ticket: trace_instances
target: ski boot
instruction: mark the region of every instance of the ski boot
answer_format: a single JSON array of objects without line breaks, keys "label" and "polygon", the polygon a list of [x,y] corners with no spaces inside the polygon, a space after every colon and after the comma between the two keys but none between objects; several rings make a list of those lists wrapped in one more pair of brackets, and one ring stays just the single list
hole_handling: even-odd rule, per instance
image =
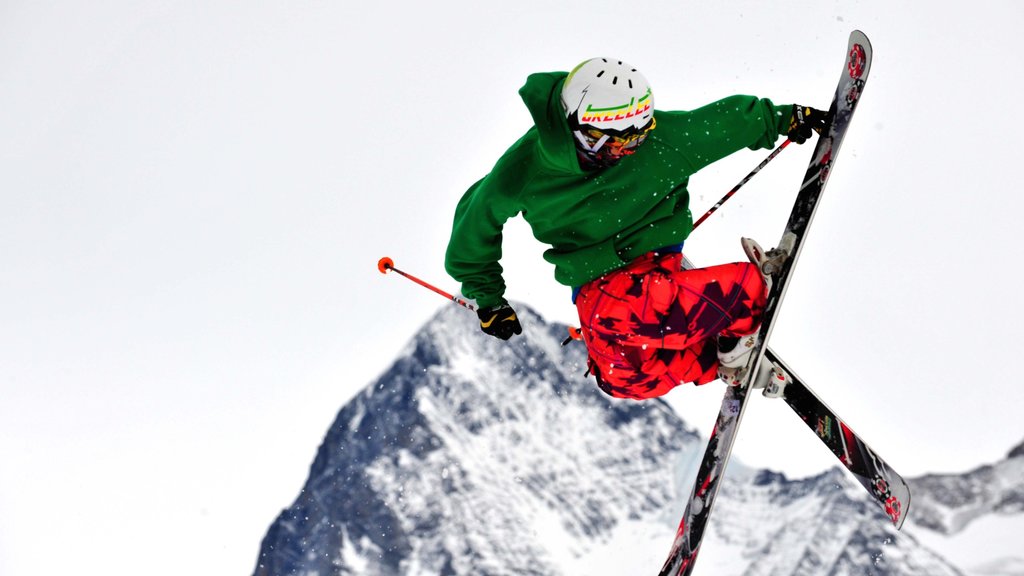
[{"label": "ski boot", "polygon": [[719,364],[717,374],[719,378],[731,386],[736,386],[742,381],[746,373],[746,366],[750,355],[758,340],[759,332],[756,331],[750,334],[741,336],[728,336],[721,334],[717,337],[717,352]]},{"label": "ski boot", "polygon": [[[746,366],[750,353],[756,346],[760,331],[738,337],[718,335],[718,356],[719,362],[718,377],[729,385],[734,386],[739,385],[746,376]],[[766,285],[766,290],[770,293],[773,283],[773,275],[778,274],[792,253],[797,237],[792,233],[785,233],[779,247],[766,251],[752,238],[741,238],[741,244],[750,262],[756,265]],[[774,380],[766,370],[767,364],[762,363],[762,369],[755,379],[753,388],[766,388],[769,381]]]},{"label": "ski boot", "polygon": [[739,336],[728,336],[721,334],[717,337],[718,358],[719,364],[717,376],[728,385],[737,386],[742,382],[747,373],[747,364],[759,338],[759,330],[750,334]]},{"label": "ski boot", "polygon": [[792,253],[796,240],[796,234],[789,232],[784,235],[779,246],[765,252],[756,241],[750,238],[741,238],[741,244],[749,260],[756,265],[771,287],[770,278],[781,271],[783,266]]}]

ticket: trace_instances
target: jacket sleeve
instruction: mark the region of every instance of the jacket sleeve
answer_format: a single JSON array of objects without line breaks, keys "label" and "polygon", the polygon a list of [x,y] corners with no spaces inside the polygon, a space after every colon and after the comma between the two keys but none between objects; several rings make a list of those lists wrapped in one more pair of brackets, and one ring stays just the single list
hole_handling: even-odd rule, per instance
[{"label": "jacket sleeve", "polygon": [[787,132],[792,109],[792,104],[776,105],[770,100],[751,96],[738,95],[728,97],[687,113],[687,137],[693,150],[698,151],[689,157],[693,172],[744,148],[752,149],[771,148],[778,139]]},{"label": "jacket sleeve", "polygon": [[492,185],[492,176],[490,175],[471,186],[463,196],[456,209],[450,240],[446,251],[445,266],[449,275],[462,284],[462,294],[468,298],[474,299],[480,308],[502,303],[505,286],[499,261],[502,255],[502,229],[505,222],[519,212],[514,203]]}]

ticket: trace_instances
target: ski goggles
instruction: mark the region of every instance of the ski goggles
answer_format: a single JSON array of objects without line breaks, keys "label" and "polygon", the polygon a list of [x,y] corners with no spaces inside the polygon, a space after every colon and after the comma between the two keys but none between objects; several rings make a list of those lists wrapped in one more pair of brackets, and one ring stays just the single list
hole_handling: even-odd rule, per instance
[{"label": "ski goggles", "polygon": [[580,147],[585,153],[596,154],[603,148],[607,147],[608,151],[616,155],[631,155],[643,143],[648,135],[656,126],[656,120],[652,118],[651,122],[644,128],[630,134],[616,135],[606,133],[596,129],[578,129],[573,132]]}]

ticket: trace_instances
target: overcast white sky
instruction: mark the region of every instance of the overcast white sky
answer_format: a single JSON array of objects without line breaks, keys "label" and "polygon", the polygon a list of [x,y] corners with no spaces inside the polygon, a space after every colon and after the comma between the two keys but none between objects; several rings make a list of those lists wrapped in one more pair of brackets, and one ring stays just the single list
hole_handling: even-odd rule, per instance
[{"label": "overcast white sky", "polygon": [[[455,291],[441,266],[454,204],[531,121],[516,92],[529,72],[567,69],[591,55],[614,56],[638,66],[653,83],[658,108],[685,110],[737,92],[827,107],[851,28],[867,31],[876,52],[872,75],[788,294],[771,344],[904,475],[963,470],[998,459],[1024,438],[1020,349],[1019,172],[1022,4],[1014,1],[916,2],[799,0],[779,8],[760,1],[550,2],[526,0],[496,7],[481,2],[24,2],[7,0],[0,8],[0,575],[27,576],[62,573],[243,574],[251,572],[264,530],[298,493],[317,447],[339,407],[381,372],[444,301],[423,289],[376,272],[376,259],[389,254],[399,267]],[[699,264],[742,259],[738,236],[776,242],[811,150],[792,146],[691,239],[687,253]],[[801,475],[833,466],[834,460],[784,407],[756,397],[741,431],[736,454],[748,463]],[[530,304],[551,320],[575,322],[575,310],[520,219],[508,228],[506,266],[510,297]],[[691,180],[694,212],[707,208],[764,156],[745,151]],[[668,400],[705,433],[715,418],[721,387],[676,389]]]}]

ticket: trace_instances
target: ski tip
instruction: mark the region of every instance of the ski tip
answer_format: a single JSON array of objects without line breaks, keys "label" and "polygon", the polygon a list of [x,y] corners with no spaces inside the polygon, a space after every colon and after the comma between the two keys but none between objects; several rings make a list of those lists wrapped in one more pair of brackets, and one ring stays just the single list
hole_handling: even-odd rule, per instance
[{"label": "ski tip", "polygon": [[392,259],[386,256],[381,258],[378,262],[378,269],[382,274],[386,274],[389,271],[394,268],[394,263]]},{"label": "ski tip", "polygon": [[873,49],[869,38],[864,32],[858,29],[854,29],[851,33],[849,41],[851,45],[861,45],[865,49],[868,54],[872,53]]}]

